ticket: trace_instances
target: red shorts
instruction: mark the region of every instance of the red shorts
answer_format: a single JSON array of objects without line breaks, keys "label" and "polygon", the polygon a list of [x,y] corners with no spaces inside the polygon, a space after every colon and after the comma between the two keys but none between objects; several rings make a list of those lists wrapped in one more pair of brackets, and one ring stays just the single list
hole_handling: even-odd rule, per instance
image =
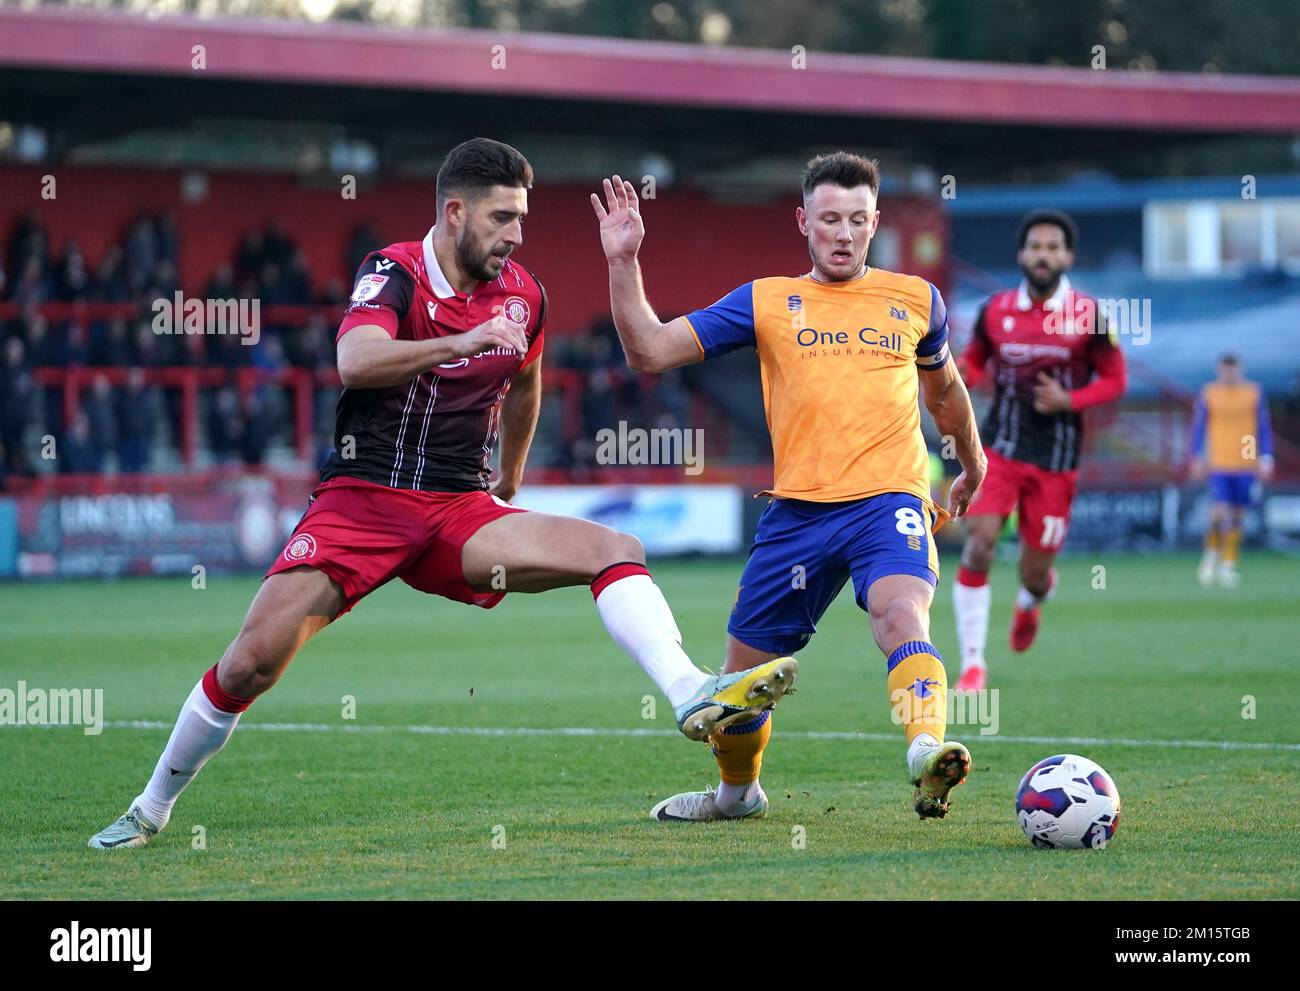
[{"label": "red shorts", "polygon": [[1059,550],[1065,539],[1072,504],[1077,488],[1078,471],[1052,471],[1024,462],[1006,458],[995,451],[985,448],[989,471],[966,515],[995,515],[1005,518],[1015,509],[1019,510],[1018,526],[1022,541],[1040,550],[1051,551]]},{"label": "red shorts", "polygon": [[509,505],[484,492],[452,493],[397,489],[351,477],[337,477],[318,485],[312,502],[266,577],[301,565],[318,568],[341,586],[347,599],[340,615],[353,607],[364,596],[397,576],[416,590],[491,609],[504,596],[505,592],[476,592],[467,584],[462,568],[462,550],[469,538],[488,522],[523,510]]}]

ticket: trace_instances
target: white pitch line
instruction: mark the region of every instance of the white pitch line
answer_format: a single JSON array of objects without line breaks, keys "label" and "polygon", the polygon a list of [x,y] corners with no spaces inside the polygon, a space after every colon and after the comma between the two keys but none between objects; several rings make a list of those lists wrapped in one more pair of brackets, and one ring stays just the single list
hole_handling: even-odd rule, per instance
[{"label": "white pitch line", "polygon": [[[521,737],[674,737],[680,735],[676,731],[651,728],[554,727],[550,728],[409,725],[351,725],[345,724],[240,722],[240,729],[276,732],[399,733],[452,736]],[[1021,744],[1217,749],[1226,750],[1267,750],[1300,751],[1300,743],[1289,743],[1189,740],[1152,740],[1121,738],[980,735],[976,733],[970,740],[977,742]],[[778,736],[783,739],[898,742],[899,733],[870,733],[839,731],[783,731]],[[145,720],[105,721],[104,728],[158,730],[171,729],[174,724]]]}]

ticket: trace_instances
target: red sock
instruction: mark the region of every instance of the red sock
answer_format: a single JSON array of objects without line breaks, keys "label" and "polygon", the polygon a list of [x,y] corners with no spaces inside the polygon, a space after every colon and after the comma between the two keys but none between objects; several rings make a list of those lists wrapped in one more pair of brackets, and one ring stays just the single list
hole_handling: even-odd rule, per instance
[{"label": "red sock", "polygon": [[633,575],[643,575],[651,577],[647,567],[643,564],[632,562],[619,562],[605,568],[595,576],[590,585],[594,599],[598,599],[600,595],[607,587],[615,582]]},{"label": "red sock", "polygon": [[220,687],[217,677],[217,667],[215,664],[203,677],[203,686],[205,694],[214,707],[222,711],[233,713],[240,713],[247,709],[255,699],[243,698],[229,694]]}]

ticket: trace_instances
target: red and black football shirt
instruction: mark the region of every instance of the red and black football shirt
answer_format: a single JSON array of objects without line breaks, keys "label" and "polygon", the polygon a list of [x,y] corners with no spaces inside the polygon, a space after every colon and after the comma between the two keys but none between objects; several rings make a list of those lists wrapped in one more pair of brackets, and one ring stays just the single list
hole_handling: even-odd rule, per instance
[{"label": "red and black football shirt", "polygon": [[[333,452],[322,469],[322,481],[345,475],[397,488],[455,492],[487,489],[490,472],[489,462],[498,431],[501,404],[514,376],[541,355],[547,302],[542,284],[521,266],[507,258],[498,277],[466,294],[453,290],[437,264],[431,230],[423,241],[399,243],[369,254],[356,274],[354,289],[337,337],[360,325],[379,325],[399,340],[423,340],[466,332],[502,313],[526,327],[529,349],[525,355],[504,347],[440,365],[399,386],[368,389],[345,389],[338,402]],[[346,458],[340,453],[349,449],[355,456]]]}]

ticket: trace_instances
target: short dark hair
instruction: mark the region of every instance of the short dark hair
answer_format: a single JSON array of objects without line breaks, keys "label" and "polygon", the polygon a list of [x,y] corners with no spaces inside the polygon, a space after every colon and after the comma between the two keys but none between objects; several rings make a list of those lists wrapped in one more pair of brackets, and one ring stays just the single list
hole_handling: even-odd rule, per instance
[{"label": "short dark hair", "polygon": [[1051,209],[1037,209],[1029,213],[1021,220],[1018,231],[1017,246],[1018,250],[1024,248],[1029,230],[1034,226],[1040,224],[1049,224],[1057,226],[1063,233],[1067,249],[1074,252],[1078,239],[1078,230],[1072,218],[1062,211]]},{"label": "short dark hair", "polygon": [[526,158],[518,150],[507,144],[489,138],[475,137],[458,145],[448,153],[437,173],[436,186],[439,211],[452,195],[478,196],[497,185],[518,188],[531,189],[533,180],[533,170]]},{"label": "short dark hair", "polygon": [[815,156],[807,162],[802,179],[803,196],[806,200],[818,185],[830,183],[850,189],[863,185],[869,186],[873,194],[878,193],[880,180],[878,160],[842,151]]},{"label": "short dark hair", "polygon": [[1235,366],[1239,366],[1241,362],[1239,357],[1237,354],[1228,352],[1221,355],[1218,360],[1220,365]]}]

